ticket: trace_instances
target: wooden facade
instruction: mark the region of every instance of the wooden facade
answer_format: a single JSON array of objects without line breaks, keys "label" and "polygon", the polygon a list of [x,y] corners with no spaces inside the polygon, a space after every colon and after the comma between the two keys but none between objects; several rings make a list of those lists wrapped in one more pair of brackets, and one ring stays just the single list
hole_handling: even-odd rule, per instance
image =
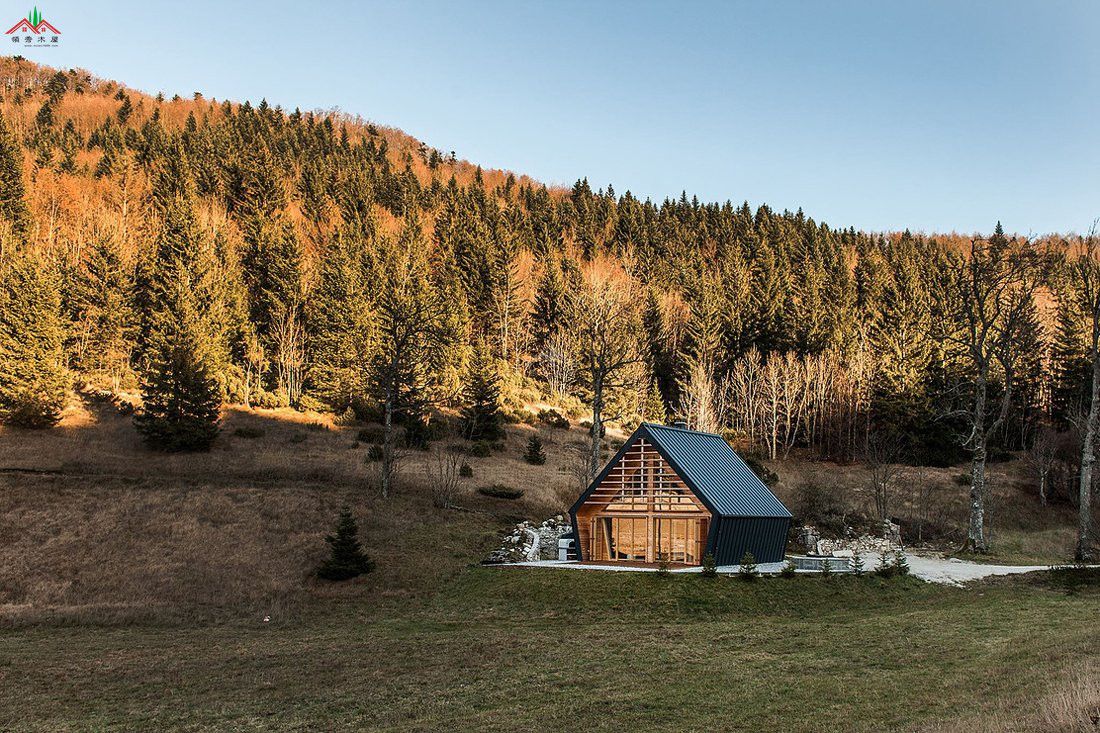
[{"label": "wooden facade", "polygon": [[589,493],[583,504],[576,509],[577,540],[585,559],[604,562],[662,562],[696,565],[702,561],[712,517],[710,512],[649,441],[643,437],[634,442]]}]

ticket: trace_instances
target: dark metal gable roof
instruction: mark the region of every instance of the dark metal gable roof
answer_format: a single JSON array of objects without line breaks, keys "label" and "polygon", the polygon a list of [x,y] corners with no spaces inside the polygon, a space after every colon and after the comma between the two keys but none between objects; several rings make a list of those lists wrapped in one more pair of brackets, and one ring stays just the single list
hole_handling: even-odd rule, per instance
[{"label": "dark metal gable roof", "polygon": [[721,436],[678,428],[648,423],[643,423],[625,443],[620,450],[572,507],[570,511],[575,513],[639,437],[645,437],[652,443],[685,483],[716,516],[732,516],[792,517],[790,512],[734,451]]}]

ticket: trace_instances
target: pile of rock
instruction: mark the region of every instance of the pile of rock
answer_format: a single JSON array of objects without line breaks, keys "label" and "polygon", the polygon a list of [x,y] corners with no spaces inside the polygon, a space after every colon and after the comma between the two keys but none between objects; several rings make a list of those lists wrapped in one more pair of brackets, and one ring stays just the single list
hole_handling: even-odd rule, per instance
[{"label": "pile of rock", "polygon": [[806,526],[801,529],[800,540],[807,553],[821,557],[836,556],[850,556],[855,553],[863,554],[872,553],[890,553],[902,547],[900,528],[897,524],[887,521],[883,525],[882,537],[865,534],[857,536],[849,532],[847,537],[839,539],[822,539],[814,526]]},{"label": "pile of rock", "polygon": [[529,521],[518,523],[511,532],[503,538],[501,546],[491,552],[486,563],[502,563],[557,559],[559,539],[573,530],[567,518],[562,515],[557,515],[537,525]]}]

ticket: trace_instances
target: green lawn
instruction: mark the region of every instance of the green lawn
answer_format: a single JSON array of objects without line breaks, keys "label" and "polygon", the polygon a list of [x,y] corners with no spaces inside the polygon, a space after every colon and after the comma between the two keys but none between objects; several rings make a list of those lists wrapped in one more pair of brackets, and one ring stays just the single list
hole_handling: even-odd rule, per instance
[{"label": "green lawn", "polygon": [[796,731],[909,729],[928,721],[989,711],[1026,713],[1049,683],[1100,653],[1100,627],[1095,623],[1100,584],[1095,576],[1069,587],[1061,576],[1000,581],[965,590],[932,586],[914,580],[853,577],[741,580],[647,574],[470,568],[426,600],[399,599],[366,605],[322,600],[292,620],[243,620],[210,626],[34,627],[0,632],[0,730],[151,730],[155,729],[452,731],[581,730],[635,731],[770,730]]}]

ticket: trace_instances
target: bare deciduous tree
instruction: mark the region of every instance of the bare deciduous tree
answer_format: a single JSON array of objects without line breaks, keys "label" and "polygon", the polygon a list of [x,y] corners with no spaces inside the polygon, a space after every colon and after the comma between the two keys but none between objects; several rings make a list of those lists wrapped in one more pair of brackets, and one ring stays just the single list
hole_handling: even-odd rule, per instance
[{"label": "bare deciduous tree", "polygon": [[1037,430],[1027,450],[1025,461],[1034,474],[1038,485],[1038,492],[1041,505],[1046,506],[1048,502],[1048,479],[1057,456],[1057,436],[1051,428],[1045,426]]},{"label": "bare deciduous tree", "polygon": [[638,377],[636,366],[642,361],[640,314],[635,281],[619,265],[610,260],[596,259],[583,270],[583,286],[577,298],[578,336],[578,349],[582,374],[591,395],[592,423],[590,430],[589,475],[595,477],[601,462],[600,446],[606,422],[617,418],[604,412],[611,394],[632,384]]},{"label": "bare deciduous tree", "polygon": [[687,379],[681,382],[681,395],[679,410],[691,429],[713,433],[719,432],[727,423],[730,390],[727,378],[719,378],[704,363],[696,362],[691,365]]},{"label": "bare deciduous tree", "polygon": [[902,451],[901,442],[895,434],[881,431],[876,431],[868,434],[859,455],[859,459],[868,469],[878,518],[884,522],[890,520],[891,500],[895,482],[902,470],[900,462]]},{"label": "bare deciduous tree", "polygon": [[425,461],[425,468],[432,497],[433,505],[439,508],[452,508],[456,506],[456,502],[459,492],[461,456],[457,452],[444,450],[436,453],[434,459],[430,458]]},{"label": "bare deciduous tree", "polygon": [[[960,438],[971,455],[970,515],[965,549],[980,553],[988,552],[986,532],[986,464],[989,442],[1007,417],[1012,403],[1017,364],[1021,354],[1018,344],[1021,335],[1028,326],[1037,280],[1037,266],[1026,245],[1006,237],[999,231],[989,240],[973,239],[966,255],[953,256],[949,264],[944,306],[948,318],[941,335],[945,343],[956,351],[967,372],[965,408],[951,413],[965,420],[968,432]],[[999,393],[990,405],[990,387],[999,381]]]},{"label": "bare deciduous tree", "polygon": [[273,339],[275,347],[275,355],[279,384],[285,395],[289,404],[295,406],[300,402],[302,391],[302,375],[305,364],[305,342],[303,329],[301,323],[300,310],[296,305],[279,304],[275,314]]},{"label": "bare deciduous tree", "polygon": [[1089,358],[1091,363],[1091,383],[1089,409],[1082,429],[1081,466],[1078,488],[1078,535],[1075,557],[1078,562],[1093,562],[1096,556],[1091,501],[1097,434],[1100,429],[1100,251],[1095,222],[1089,235],[1083,239],[1070,263],[1066,295],[1085,318]]},{"label": "bare deciduous tree", "polygon": [[563,332],[558,332],[551,337],[538,355],[539,372],[548,385],[559,398],[565,395],[576,379],[576,362],[569,337]]}]

